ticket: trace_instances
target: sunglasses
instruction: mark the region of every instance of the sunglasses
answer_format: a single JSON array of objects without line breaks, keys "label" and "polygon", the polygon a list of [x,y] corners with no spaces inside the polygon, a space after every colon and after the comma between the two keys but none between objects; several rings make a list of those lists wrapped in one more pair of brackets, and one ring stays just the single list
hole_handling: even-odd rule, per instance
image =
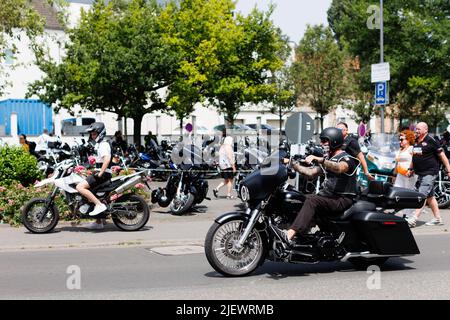
[{"label": "sunglasses", "polygon": [[399,141],[403,141],[407,139],[404,138],[399,138]]}]

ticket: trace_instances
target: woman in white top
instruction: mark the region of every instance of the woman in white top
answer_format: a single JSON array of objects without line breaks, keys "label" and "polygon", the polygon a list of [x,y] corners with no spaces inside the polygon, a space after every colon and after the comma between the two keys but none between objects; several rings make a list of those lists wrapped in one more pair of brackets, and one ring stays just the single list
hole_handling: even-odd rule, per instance
[{"label": "woman in white top", "polygon": [[235,160],[233,148],[233,138],[230,136],[226,136],[224,141],[219,151],[219,166],[221,170],[221,175],[224,181],[219,184],[213,191],[215,197],[218,198],[218,192],[223,186],[227,185],[227,199],[231,199],[233,198],[231,194],[233,184],[232,184],[235,172],[236,172]]},{"label": "woman in white top", "polygon": [[[400,141],[400,149],[397,154],[396,159],[396,164],[394,174],[396,174],[395,182],[394,186],[406,188],[410,189],[414,189],[417,178],[418,177],[414,176],[408,177],[408,169],[411,165],[413,152],[413,146],[415,141],[415,137],[414,133],[410,130],[405,130],[400,133],[399,139]],[[405,209],[405,214],[411,214],[414,209]]]}]

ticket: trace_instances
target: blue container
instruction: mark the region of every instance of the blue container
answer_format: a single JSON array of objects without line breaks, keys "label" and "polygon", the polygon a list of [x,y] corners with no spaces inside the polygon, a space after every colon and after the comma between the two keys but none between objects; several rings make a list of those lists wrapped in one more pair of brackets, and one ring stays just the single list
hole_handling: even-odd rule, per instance
[{"label": "blue container", "polygon": [[18,134],[32,135],[41,135],[44,129],[48,129],[49,133],[53,131],[53,124],[52,119],[53,113],[51,107],[38,100],[14,99],[7,99],[9,100],[0,101],[0,125],[4,125],[6,135],[11,135],[11,114],[16,112],[18,120]]}]

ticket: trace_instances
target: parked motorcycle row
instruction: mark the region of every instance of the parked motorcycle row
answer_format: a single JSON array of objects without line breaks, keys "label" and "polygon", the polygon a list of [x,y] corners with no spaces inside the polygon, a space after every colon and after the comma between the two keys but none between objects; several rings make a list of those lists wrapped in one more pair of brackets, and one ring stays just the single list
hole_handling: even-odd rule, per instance
[{"label": "parked motorcycle row", "polygon": [[[165,187],[154,189],[151,193],[151,203],[157,203],[162,207],[169,207],[171,212],[176,215],[184,214],[205,200],[210,200],[207,196],[209,186],[206,178],[215,177],[220,173],[217,164],[218,150],[219,146],[218,139],[204,141],[202,148],[193,145],[171,144],[163,140],[160,145],[151,144],[143,148],[132,144],[123,149],[111,143],[113,165],[123,170],[133,169],[131,174],[120,175],[92,190],[99,199],[108,206],[108,210],[95,218],[111,218],[118,228],[125,231],[139,230],[147,223],[150,213],[146,200],[140,195],[129,191],[139,183],[144,183],[151,191],[150,180],[166,181]],[[47,198],[31,199],[24,207],[22,217],[25,227],[33,233],[44,233],[52,231],[57,225],[59,218],[59,210],[54,199],[60,191],[71,211],[74,218],[93,218],[88,215],[95,207],[77,192],[76,185],[84,180],[80,173],[80,169],[89,167],[94,148],[93,144],[83,139],[71,147],[60,141],[51,141],[38,154],[38,167],[48,178],[40,182],[36,186],[52,185],[53,189]],[[261,162],[266,156],[247,140],[239,145],[237,151],[241,173],[246,169],[252,168],[250,164]],[[177,165],[174,159],[174,155],[177,160],[181,157],[190,160]]]}]

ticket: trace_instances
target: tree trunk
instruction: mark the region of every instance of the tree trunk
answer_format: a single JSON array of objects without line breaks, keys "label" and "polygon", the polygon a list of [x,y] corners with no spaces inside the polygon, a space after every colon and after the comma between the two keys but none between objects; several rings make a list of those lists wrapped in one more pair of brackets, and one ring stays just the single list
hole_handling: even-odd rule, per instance
[{"label": "tree trunk", "polygon": [[183,138],[183,118],[181,118],[179,119],[180,123],[180,128],[179,126],[180,130],[180,142]]},{"label": "tree trunk", "polygon": [[319,133],[323,131],[324,127],[323,129],[324,115],[322,114],[320,114],[320,129]]},{"label": "tree trunk", "polygon": [[143,116],[144,115],[138,115],[132,118],[134,123],[133,126],[133,135],[134,143],[137,145],[141,145],[141,127]]}]

